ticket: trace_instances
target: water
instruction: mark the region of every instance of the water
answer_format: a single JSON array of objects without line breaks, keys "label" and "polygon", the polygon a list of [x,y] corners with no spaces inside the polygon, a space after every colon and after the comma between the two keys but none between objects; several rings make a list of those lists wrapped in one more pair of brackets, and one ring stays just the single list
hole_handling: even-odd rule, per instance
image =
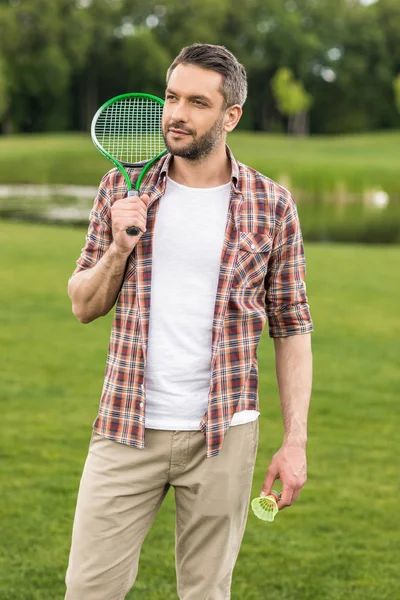
[{"label": "water", "polygon": [[[5,218],[53,222],[65,222],[77,224],[87,224],[91,208],[97,192],[97,187],[87,186],[59,185],[0,185],[0,217]],[[349,205],[356,205],[383,210],[391,203],[400,204],[400,194],[390,196],[383,190],[377,189],[367,190],[363,193],[351,193],[342,188],[333,193],[326,192],[316,193],[301,191],[294,192],[293,194],[299,206],[311,204],[315,207],[329,204],[334,207],[338,215]]]},{"label": "water", "polygon": [[47,186],[41,185],[1,185],[0,190],[0,218],[55,223],[65,223],[77,225],[87,225],[91,208],[97,192],[97,187],[86,186],[56,185]]},{"label": "water", "polygon": [[[303,190],[292,191],[298,207],[304,239],[316,241],[348,241],[372,243],[400,243],[400,194],[389,195],[380,188],[366,190],[362,193],[350,193],[343,187],[338,186],[335,192],[307,192]],[[75,225],[87,227],[90,213],[98,188],[87,186],[55,185],[2,185],[0,189],[0,218],[18,220]]]}]

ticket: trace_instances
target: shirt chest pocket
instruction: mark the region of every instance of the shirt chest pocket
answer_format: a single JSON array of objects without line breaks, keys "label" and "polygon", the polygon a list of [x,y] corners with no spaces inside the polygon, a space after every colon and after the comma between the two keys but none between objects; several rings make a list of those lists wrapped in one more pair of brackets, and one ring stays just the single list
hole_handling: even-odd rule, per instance
[{"label": "shirt chest pocket", "polygon": [[264,233],[248,232],[240,231],[239,247],[233,282],[233,287],[254,287],[263,285],[266,274],[267,274],[268,264],[271,252],[273,239],[271,235]]}]

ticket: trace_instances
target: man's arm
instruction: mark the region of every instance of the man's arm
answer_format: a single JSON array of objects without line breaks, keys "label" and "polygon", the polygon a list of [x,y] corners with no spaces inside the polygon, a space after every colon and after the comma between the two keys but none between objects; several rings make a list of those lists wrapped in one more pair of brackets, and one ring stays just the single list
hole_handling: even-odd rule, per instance
[{"label": "man's arm", "polygon": [[[126,197],[116,201],[110,206],[107,200],[108,196],[107,178],[103,178],[91,215],[86,242],[74,273],[68,283],[68,294],[72,302],[72,312],[80,322],[87,323],[107,314],[115,304],[123,279],[128,258],[143,234],[146,230],[148,195]],[[133,225],[139,227],[140,231],[139,236],[129,236],[126,232],[126,228]],[[106,219],[103,214],[108,214]]]},{"label": "man's arm", "polygon": [[274,339],[277,378],[283,418],[284,434],[283,445],[273,457],[267,472],[261,495],[268,495],[271,490],[276,479],[280,479],[282,483],[282,496],[278,504],[279,510],[294,503],[306,481],[307,473],[306,460],[307,425],[312,383],[312,367],[311,334],[307,334],[289,336]]},{"label": "man's arm", "polygon": [[276,478],[282,480],[282,496],[277,506],[281,509],[293,503],[298,496],[306,480],[306,452],[308,411],[310,399],[312,374],[311,333],[313,329],[304,280],[306,272],[304,251],[301,230],[295,202],[291,194],[281,194],[276,206],[277,224],[266,280],[266,308],[269,324],[269,334],[274,340],[277,377],[284,424],[284,438],[282,446],[273,457],[264,482],[262,495],[268,495]]},{"label": "man's arm", "polygon": [[120,290],[126,266],[126,262],[130,253],[124,253],[120,251],[113,242],[100,260],[94,267],[78,272],[69,280],[68,287],[68,294],[72,302],[72,311],[75,317],[82,323],[88,323],[99,317],[106,315],[114,305],[117,297]]}]

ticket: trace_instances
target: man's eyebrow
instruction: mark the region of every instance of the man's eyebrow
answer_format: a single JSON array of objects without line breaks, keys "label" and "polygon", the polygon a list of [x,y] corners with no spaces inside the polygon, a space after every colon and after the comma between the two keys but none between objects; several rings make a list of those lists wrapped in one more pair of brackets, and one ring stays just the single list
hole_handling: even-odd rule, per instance
[{"label": "man's eyebrow", "polygon": [[[193,99],[200,100],[201,100],[211,104],[212,102],[210,98],[204,95],[198,94],[194,94],[189,96],[189,100],[195,100]],[[174,95],[178,96],[177,92],[169,88],[167,88],[166,91],[166,93],[170,93]]]}]

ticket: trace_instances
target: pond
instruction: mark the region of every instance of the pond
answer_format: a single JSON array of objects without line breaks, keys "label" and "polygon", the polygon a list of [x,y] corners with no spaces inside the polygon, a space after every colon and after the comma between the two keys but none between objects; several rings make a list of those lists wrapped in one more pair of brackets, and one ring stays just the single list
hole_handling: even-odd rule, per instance
[{"label": "pond", "polygon": [[[339,186],[335,192],[309,192],[302,190],[294,190],[293,194],[297,204],[304,238],[309,240],[328,241],[352,241],[386,243],[400,242],[400,193],[389,196],[383,189],[370,189],[360,193],[351,193]],[[1,185],[0,190],[0,218],[18,220],[87,226],[90,212],[98,188],[93,186],[53,185]]]},{"label": "pond", "polygon": [[91,208],[97,192],[97,187],[65,185],[1,185],[0,190],[0,218],[57,223],[63,223],[87,225]]}]

